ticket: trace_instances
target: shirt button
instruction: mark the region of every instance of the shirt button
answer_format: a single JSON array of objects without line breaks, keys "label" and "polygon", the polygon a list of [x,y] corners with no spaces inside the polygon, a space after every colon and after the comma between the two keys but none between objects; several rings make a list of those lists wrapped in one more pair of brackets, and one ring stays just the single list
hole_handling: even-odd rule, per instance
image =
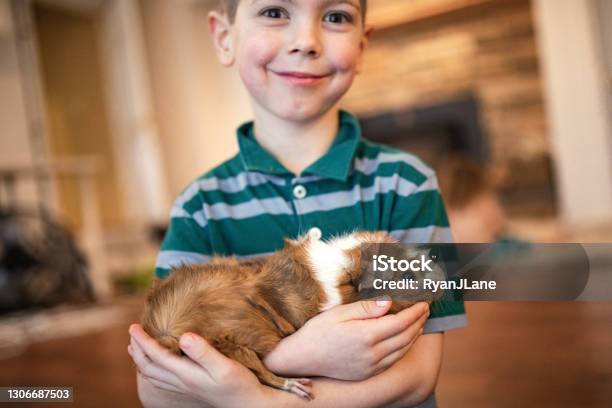
[{"label": "shirt button", "polygon": [[302,185],[296,185],[293,189],[293,194],[296,199],[302,199],[305,197],[306,197],[307,192],[305,187]]}]

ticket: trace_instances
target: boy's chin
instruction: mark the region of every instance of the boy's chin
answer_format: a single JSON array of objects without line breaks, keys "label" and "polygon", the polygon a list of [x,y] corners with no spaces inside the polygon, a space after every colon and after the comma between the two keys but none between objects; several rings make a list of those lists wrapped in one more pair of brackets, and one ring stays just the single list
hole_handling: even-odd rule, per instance
[{"label": "boy's chin", "polygon": [[270,109],[275,115],[281,119],[293,122],[303,123],[304,122],[310,122],[324,116],[336,104],[301,105],[303,106],[291,106],[290,102],[283,106],[277,106]]}]

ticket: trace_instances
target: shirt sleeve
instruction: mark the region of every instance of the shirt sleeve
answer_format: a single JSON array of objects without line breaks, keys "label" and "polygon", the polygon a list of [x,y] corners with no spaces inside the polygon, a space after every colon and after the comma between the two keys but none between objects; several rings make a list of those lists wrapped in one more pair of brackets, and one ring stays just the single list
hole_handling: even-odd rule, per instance
[{"label": "shirt sleeve", "polygon": [[208,262],[212,255],[212,248],[207,228],[207,223],[202,202],[197,195],[193,193],[193,188],[189,188],[179,196],[175,202],[171,212],[169,225],[157,258],[155,275],[160,278],[166,278],[173,268],[191,264]]},{"label": "shirt sleeve", "polygon": [[[433,170],[422,183],[413,186],[410,192],[404,195],[398,193],[406,189],[398,188],[394,198],[395,202],[392,209],[390,233],[403,244],[452,243],[453,239],[444,203],[438,188],[437,178]],[[467,318],[463,301],[459,292],[446,291],[443,297],[430,305],[430,316],[424,327],[424,333],[435,333],[467,326]]]}]

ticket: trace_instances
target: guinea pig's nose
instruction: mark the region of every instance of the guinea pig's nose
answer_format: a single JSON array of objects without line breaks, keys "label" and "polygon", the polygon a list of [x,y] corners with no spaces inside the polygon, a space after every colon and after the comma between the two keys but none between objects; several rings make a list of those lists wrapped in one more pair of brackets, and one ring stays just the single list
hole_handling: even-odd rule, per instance
[{"label": "guinea pig's nose", "polygon": [[317,240],[321,239],[322,235],[322,233],[320,229],[316,227],[312,227],[308,232],[308,235],[311,239],[316,240]]},{"label": "guinea pig's nose", "polygon": [[405,271],[402,275],[402,279],[412,280],[416,280],[416,275],[411,271]]}]

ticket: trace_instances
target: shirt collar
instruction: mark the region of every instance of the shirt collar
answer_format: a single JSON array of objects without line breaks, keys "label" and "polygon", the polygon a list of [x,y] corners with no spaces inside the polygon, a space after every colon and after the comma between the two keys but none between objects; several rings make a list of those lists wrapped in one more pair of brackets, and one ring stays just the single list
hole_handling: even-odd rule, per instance
[{"label": "shirt collar", "polygon": [[[361,131],[357,118],[346,111],[339,111],[339,127],[338,132],[330,149],[320,158],[303,171],[301,175],[316,175],[342,181],[347,179],[353,159],[361,137]],[[240,127],[237,132],[238,142],[241,158],[247,171],[258,171],[272,174],[293,176],[292,172],[287,169],[272,155],[258,144],[254,136],[253,127],[253,122],[248,122]]]}]

